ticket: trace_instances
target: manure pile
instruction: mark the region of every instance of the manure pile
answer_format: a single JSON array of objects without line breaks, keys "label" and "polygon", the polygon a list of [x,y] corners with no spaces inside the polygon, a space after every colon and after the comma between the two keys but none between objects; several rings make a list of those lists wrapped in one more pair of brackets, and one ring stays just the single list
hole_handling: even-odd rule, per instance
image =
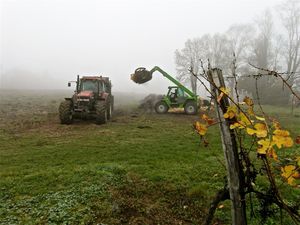
[{"label": "manure pile", "polygon": [[151,112],[154,111],[155,107],[155,104],[161,100],[162,100],[163,96],[164,95],[150,94],[145,97],[145,98],[140,101],[139,109],[143,110],[147,112]]}]

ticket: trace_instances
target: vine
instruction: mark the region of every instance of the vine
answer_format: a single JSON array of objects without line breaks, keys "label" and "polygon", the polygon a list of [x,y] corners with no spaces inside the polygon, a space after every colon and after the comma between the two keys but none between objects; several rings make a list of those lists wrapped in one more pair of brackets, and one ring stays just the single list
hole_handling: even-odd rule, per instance
[{"label": "vine", "polygon": [[[278,152],[284,149],[289,149],[296,145],[300,145],[300,136],[292,137],[289,131],[283,128],[279,121],[269,116],[264,112],[259,100],[259,91],[257,85],[260,76],[273,76],[280,79],[283,83],[290,91],[293,96],[299,100],[300,98],[289,83],[283,76],[286,74],[257,67],[252,65],[255,68],[267,73],[265,74],[256,74],[252,76],[256,81],[256,88],[257,102],[261,115],[256,111],[253,99],[249,97],[245,97],[242,102],[239,102],[238,87],[237,89],[238,81],[235,71],[235,59],[233,65],[233,77],[235,82],[234,86],[236,100],[232,96],[226,87],[218,85],[213,81],[209,79],[208,75],[210,68],[206,71],[203,67],[203,63],[201,62],[203,73],[199,74],[195,74],[190,69],[190,73],[197,78],[200,82],[211,95],[211,98],[215,100],[215,108],[220,107],[221,103],[224,99],[228,99],[230,104],[223,113],[223,117],[229,124],[230,130],[234,132],[236,141],[238,146],[238,163],[242,170],[242,186],[241,188],[244,195],[249,195],[250,202],[251,215],[254,215],[253,202],[253,195],[260,201],[261,209],[261,221],[265,222],[267,218],[275,213],[271,208],[274,204],[281,210],[285,211],[296,224],[300,224],[299,203],[291,204],[286,202],[279,190],[279,188],[284,182],[295,188],[300,188],[300,156],[295,154],[289,159],[284,156],[279,156]],[[203,114],[200,119],[194,123],[194,129],[198,134],[204,146],[208,146],[208,141],[206,136],[207,132],[210,127],[220,123],[206,114]],[[219,191],[211,205],[206,220],[204,224],[211,224],[215,210],[220,202],[229,199],[228,183],[224,183],[224,188]],[[256,179],[259,173],[266,176],[269,186],[268,190],[264,191],[256,189]],[[251,153],[256,153],[258,159],[262,161],[260,169],[257,165],[251,155]],[[205,82],[218,91],[218,95],[214,95]],[[277,185],[280,178],[281,184]],[[275,164],[281,166],[272,166]],[[250,144],[246,144],[250,141]]]}]

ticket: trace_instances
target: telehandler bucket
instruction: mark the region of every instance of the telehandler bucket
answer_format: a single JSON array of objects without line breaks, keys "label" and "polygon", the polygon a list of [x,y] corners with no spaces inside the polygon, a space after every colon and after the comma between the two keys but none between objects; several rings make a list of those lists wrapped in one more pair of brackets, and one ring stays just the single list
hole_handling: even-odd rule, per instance
[{"label": "telehandler bucket", "polygon": [[132,80],[136,83],[141,84],[145,83],[152,79],[152,73],[144,68],[142,67],[140,67],[135,70],[134,74],[131,74],[131,80]]}]

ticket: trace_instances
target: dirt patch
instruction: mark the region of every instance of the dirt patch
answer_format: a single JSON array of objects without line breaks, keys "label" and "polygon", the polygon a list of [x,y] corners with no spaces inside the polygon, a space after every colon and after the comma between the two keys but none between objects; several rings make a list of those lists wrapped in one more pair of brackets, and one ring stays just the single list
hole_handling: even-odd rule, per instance
[{"label": "dirt patch", "polygon": [[141,125],[136,128],[143,129],[148,129],[153,127],[145,125]]}]

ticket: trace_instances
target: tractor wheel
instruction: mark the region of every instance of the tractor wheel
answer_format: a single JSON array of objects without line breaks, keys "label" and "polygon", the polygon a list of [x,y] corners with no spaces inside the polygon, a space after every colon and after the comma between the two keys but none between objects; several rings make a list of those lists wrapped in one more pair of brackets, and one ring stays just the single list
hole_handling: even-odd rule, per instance
[{"label": "tractor wheel", "polygon": [[110,120],[112,117],[112,111],[113,109],[112,102],[109,102],[107,106],[107,120]]},{"label": "tractor wheel", "polygon": [[111,103],[112,113],[114,110],[114,96],[111,96]]},{"label": "tractor wheel", "polygon": [[65,100],[63,103],[62,101],[59,107],[59,116],[61,124],[71,124],[73,122],[72,107],[72,102],[68,100]]},{"label": "tractor wheel", "polygon": [[108,117],[107,112],[106,105],[105,101],[98,101],[98,103],[97,101],[95,105],[96,113],[96,124],[105,124],[107,121]]},{"label": "tractor wheel", "polygon": [[169,108],[167,104],[163,101],[161,101],[155,104],[155,111],[159,114],[163,114],[167,112]]},{"label": "tractor wheel", "polygon": [[185,104],[184,109],[185,113],[189,115],[195,115],[197,112],[197,103],[194,101],[189,101]]}]

